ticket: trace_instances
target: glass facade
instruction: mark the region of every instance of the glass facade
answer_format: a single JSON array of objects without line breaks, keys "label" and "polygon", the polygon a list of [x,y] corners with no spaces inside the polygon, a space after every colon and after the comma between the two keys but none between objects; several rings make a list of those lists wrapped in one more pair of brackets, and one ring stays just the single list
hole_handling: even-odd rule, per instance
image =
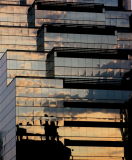
[{"label": "glass facade", "polygon": [[44,54],[40,52],[28,51],[21,51],[7,50],[6,54],[7,56],[7,84],[12,81],[13,78],[17,76],[32,76],[41,77],[46,76],[46,57],[47,53]]},{"label": "glass facade", "polygon": [[131,22],[132,12],[124,9],[124,1],[116,0],[34,0],[1,0],[0,3],[0,160],[37,160],[35,159],[58,160],[128,160],[128,115],[132,97],[132,89],[131,85],[132,79],[132,27]]},{"label": "glass facade", "polygon": [[117,36],[101,35],[103,36],[97,35],[93,35],[77,34],[60,33],[44,33],[44,38],[45,36],[44,43],[44,49],[46,50],[50,50],[54,47],[59,47],[57,46],[64,47],[70,47],[87,48],[95,48],[99,47],[108,48],[112,49],[112,48],[116,47],[117,42],[116,37]]},{"label": "glass facade", "polygon": [[[83,55],[72,54],[74,55],[64,54],[57,54],[54,52],[48,57],[49,61],[47,61],[47,74],[48,76],[76,78],[83,78],[110,79],[122,79],[125,73],[127,73],[131,68],[131,62],[132,64],[131,56],[126,52],[125,54],[127,55],[122,59],[118,59],[118,57],[116,55],[115,58],[112,54],[110,55],[109,53],[109,57],[105,58],[105,55],[101,55],[98,57],[93,54],[93,56],[90,52],[88,57],[87,57],[82,54]],[[104,54],[109,50],[105,51],[104,50],[105,53]],[[96,49],[95,52],[97,51]]]},{"label": "glass facade", "polygon": [[129,12],[123,13],[125,12],[120,11],[114,12],[116,11],[107,11],[107,10],[102,13],[91,13],[87,14],[87,12],[80,12],[66,11],[62,11],[50,10],[52,11],[46,10],[36,10],[35,13],[35,18],[36,16],[35,22],[38,27],[44,23],[50,23],[48,22],[57,23],[66,23],[66,24],[70,22],[70,23],[75,24],[82,24],[87,25],[85,24],[94,25],[105,25],[112,26],[123,27],[127,27],[129,26],[129,22],[128,15],[132,14]]}]

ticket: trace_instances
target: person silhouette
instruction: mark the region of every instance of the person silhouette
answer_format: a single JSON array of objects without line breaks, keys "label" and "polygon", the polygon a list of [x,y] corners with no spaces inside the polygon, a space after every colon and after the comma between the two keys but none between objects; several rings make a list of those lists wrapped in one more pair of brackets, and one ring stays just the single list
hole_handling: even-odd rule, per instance
[{"label": "person silhouette", "polygon": [[19,141],[23,140],[23,136],[26,135],[26,129],[22,128],[21,129],[17,123],[16,127],[17,131],[16,132],[17,137],[17,141]]},{"label": "person silhouette", "polygon": [[46,140],[49,140],[50,132],[50,127],[48,121],[45,121],[44,127],[45,125],[44,130],[45,128],[45,134]]},{"label": "person silhouette", "polygon": [[54,121],[51,121],[50,128],[50,132],[51,140],[55,140],[55,139],[58,135],[58,134],[57,130],[58,126],[56,126]]}]

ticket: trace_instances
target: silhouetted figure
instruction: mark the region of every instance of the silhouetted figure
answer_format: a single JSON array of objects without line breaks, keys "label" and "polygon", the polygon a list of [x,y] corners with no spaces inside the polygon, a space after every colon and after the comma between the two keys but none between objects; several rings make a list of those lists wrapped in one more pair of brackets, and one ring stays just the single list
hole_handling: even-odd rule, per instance
[{"label": "silhouetted figure", "polygon": [[59,127],[56,126],[54,121],[51,121],[50,128],[50,132],[51,140],[56,140],[54,139],[58,136],[57,129]]},{"label": "silhouetted figure", "polygon": [[23,139],[23,135],[26,135],[26,129],[22,128],[19,128],[19,125],[16,125],[17,129],[16,133],[17,137],[17,140],[20,141]]},{"label": "silhouetted figure", "polygon": [[43,126],[41,117],[40,120],[40,125]]},{"label": "silhouetted figure", "polygon": [[[49,118],[45,120],[45,124],[42,123],[42,119],[40,117],[40,125],[43,126],[44,126],[46,140],[49,140],[50,137],[51,140],[55,140],[56,137],[59,142],[59,136],[57,131],[58,125],[58,120],[55,125],[55,122],[52,120],[49,125]],[[47,114],[46,113],[44,116],[45,118],[49,116]],[[53,117],[52,115],[51,117]]]},{"label": "silhouetted figure", "polygon": [[44,124],[45,128],[44,126],[45,132],[46,141],[47,140],[49,140],[50,132],[50,127],[48,121],[45,121],[45,126]]}]

